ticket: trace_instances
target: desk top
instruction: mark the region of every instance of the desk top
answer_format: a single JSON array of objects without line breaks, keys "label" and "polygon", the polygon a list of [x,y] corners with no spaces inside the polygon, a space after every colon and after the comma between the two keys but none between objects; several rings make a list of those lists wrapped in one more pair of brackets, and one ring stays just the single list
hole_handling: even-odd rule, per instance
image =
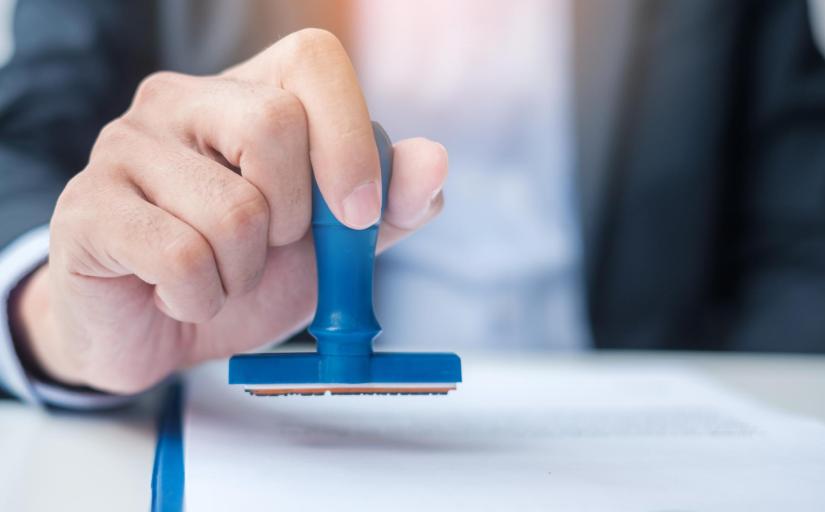
[{"label": "desk top", "polygon": [[[155,414],[159,400],[158,394],[150,394],[135,405],[125,410],[96,414],[40,411],[11,401],[0,401],[0,424],[3,428],[0,443],[0,509],[28,511],[76,509],[91,510],[147,510],[150,499],[150,480],[155,444]],[[549,371],[573,365],[584,367],[614,366],[627,364],[656,366],[676,364],[691,369],[774,408],[816,418],[825,424],[825,356],[814,356],[708,353],[663,353],[610,351],[597,353],[530,356],[534,364],[537,357],[544,359]],[[507,356],[516,362],[524,355],[497,356],[497,360]]]}]

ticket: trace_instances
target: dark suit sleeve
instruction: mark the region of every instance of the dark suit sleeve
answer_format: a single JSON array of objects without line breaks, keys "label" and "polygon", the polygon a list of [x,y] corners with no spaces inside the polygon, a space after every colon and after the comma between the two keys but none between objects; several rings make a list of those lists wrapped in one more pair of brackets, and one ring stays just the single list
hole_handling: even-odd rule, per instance
[{"label": "dark suit sleeve", "polygon": [[106,122],[125,110],[137,82],[153,68],[155,35],[152,3],[147,1],[75,0],[17,0],[13,16],[13,52],[11,58],[0,70],[0,249],[32,227],[48,222],[56,199],[68,179],[85,166],[88,153],[99,130]]},{"label": "dark suit sleeve", "polygon": [[747,127],[744,144],[746,159],[741,179],[742,201],[739,207],[741,240],[736,260],[740,280],[736,319],[731,330],[731,349],[825,352],[825,59],[814,41],[805,1],[776,0],[762,3],[754,14],[755,22],[743,67],[746,71],[743,101]]}]

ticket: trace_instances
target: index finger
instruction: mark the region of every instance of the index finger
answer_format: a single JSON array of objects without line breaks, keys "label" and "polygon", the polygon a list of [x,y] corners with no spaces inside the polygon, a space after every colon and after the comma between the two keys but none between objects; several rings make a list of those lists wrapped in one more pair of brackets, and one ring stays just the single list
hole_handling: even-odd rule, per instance
[{"label": "index finger", "polygon": [[333,214],[342,222],[352,228],[363,229],[377,222],[381,209],[381,183],[379,161],[368,110],[350,59],[338,39],[329,32],[318,29],[306,29],[287,36],[249,60],[227,71],[226,75],[243,80],[268,83],[286,90],[298,97],[306,111],[310,159],[318,185]]}]

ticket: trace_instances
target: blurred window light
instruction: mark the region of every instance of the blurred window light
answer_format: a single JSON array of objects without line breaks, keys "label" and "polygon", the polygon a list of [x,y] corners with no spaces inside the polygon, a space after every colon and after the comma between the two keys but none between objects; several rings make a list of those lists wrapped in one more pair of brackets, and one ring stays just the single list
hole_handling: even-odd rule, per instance
[{"label": "blurred window light", "polygon": [[17,0],[0,0],[0,67],[4,66],[11,57],[13,50],[13,18]]},{"label": "blurred window light", "polygon": [[814,39],[819,48],[820,52],[825,56],[825,0],[809,0],[809,8],[811,23]]}]

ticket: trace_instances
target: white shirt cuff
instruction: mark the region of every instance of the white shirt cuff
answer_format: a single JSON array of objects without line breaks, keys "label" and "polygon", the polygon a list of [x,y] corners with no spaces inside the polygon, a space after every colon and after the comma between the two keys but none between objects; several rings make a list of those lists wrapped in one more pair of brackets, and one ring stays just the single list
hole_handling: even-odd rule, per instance
[{"label": "white shirt cuff", "polygon": [[29,404],[45,404],[76,409],[95,409],[115,407],[129,402],[133,397],[81,391],[61,387],[57,385],[40,382],[32,378],[25,371],[16,352],[11,335],[10,320],[7,315],[10,295],[19,282],[36,269],[48,257],[49,243],[49,235],[48,226],[42,226],[26,233],[7,246],[0,254],[0,386]]}]

